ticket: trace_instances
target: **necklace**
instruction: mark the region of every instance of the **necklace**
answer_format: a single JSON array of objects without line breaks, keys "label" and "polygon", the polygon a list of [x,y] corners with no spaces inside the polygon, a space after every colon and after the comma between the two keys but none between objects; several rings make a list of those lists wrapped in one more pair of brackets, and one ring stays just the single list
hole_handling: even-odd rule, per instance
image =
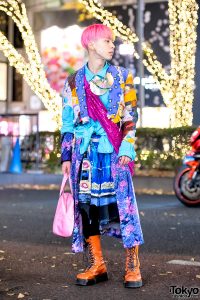
[{"label": "necklace", "polygon": [[100,78],[98,75],[96,76],[89,82],[91,91],[96,95],[102,95],[106,93],[113,84],[114,82],[113,75],[112,77],[111,73],[107,73],[105,77],[104,78]]}]

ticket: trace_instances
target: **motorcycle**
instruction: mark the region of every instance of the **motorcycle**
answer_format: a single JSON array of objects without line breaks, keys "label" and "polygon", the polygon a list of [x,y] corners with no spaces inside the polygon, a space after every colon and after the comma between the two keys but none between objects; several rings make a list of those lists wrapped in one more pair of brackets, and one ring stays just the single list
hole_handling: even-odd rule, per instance
[{"label": "motorcycle", "polygon": [[198,206],[200,203],[200,127],[198,127],[193,133],[190,139],[191,150],[187,153],[183,160],[183,165],[179,170],[174,180],[174,190],[177,197],[184,205],[189,206]]}]

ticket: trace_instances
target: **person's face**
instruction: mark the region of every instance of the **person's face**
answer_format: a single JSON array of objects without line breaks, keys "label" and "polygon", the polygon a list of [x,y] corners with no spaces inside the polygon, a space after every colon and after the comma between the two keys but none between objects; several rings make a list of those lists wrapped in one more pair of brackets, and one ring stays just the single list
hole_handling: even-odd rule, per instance
[{"label": "person's face", "polygon": [[91,43],[91,48],[94,52],[95,55],[99,58],[106,60],[111,60],[114,53],[114,49],[115,47],[113,39],[105,38],[100,38],[92,42]]}]

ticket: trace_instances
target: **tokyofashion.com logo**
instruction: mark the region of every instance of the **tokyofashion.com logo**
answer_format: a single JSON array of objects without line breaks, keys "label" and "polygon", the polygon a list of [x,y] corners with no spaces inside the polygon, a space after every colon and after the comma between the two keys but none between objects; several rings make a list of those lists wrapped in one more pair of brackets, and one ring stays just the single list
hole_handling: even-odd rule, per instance
[{"label": "tokyofashion.com logo", "polygon": [[170,292],[174,298],[197,298],[200,294],[200,288],[198,287],[190,287],[190,288],[182,286],[172,286],[174,285],[170,286]]}]

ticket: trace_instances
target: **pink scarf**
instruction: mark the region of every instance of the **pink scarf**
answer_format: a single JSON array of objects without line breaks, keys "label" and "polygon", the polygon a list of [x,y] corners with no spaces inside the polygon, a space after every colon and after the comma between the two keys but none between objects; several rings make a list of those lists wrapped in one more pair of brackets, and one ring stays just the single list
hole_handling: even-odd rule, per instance
[{"label": "pink scarf", "polygon": [[[88,82],[84,76],[84,83],[86,95],[86,100],[88,112],[89,117],[93,119],[95,121],[99,121],[99,122],[104,129],[107,134],[108,138],[110,142],[113,146],[116,153],[118,154],[119,150],[123,137],[122,131],[120,130],[118,126],[109,119],[107,115],[107,111],[105,107],[98,96],[93,93],[90,88],[90,86]],[[134,162],[130,162],[129,165],[130,170],[132,175],[133,175]]]}]

